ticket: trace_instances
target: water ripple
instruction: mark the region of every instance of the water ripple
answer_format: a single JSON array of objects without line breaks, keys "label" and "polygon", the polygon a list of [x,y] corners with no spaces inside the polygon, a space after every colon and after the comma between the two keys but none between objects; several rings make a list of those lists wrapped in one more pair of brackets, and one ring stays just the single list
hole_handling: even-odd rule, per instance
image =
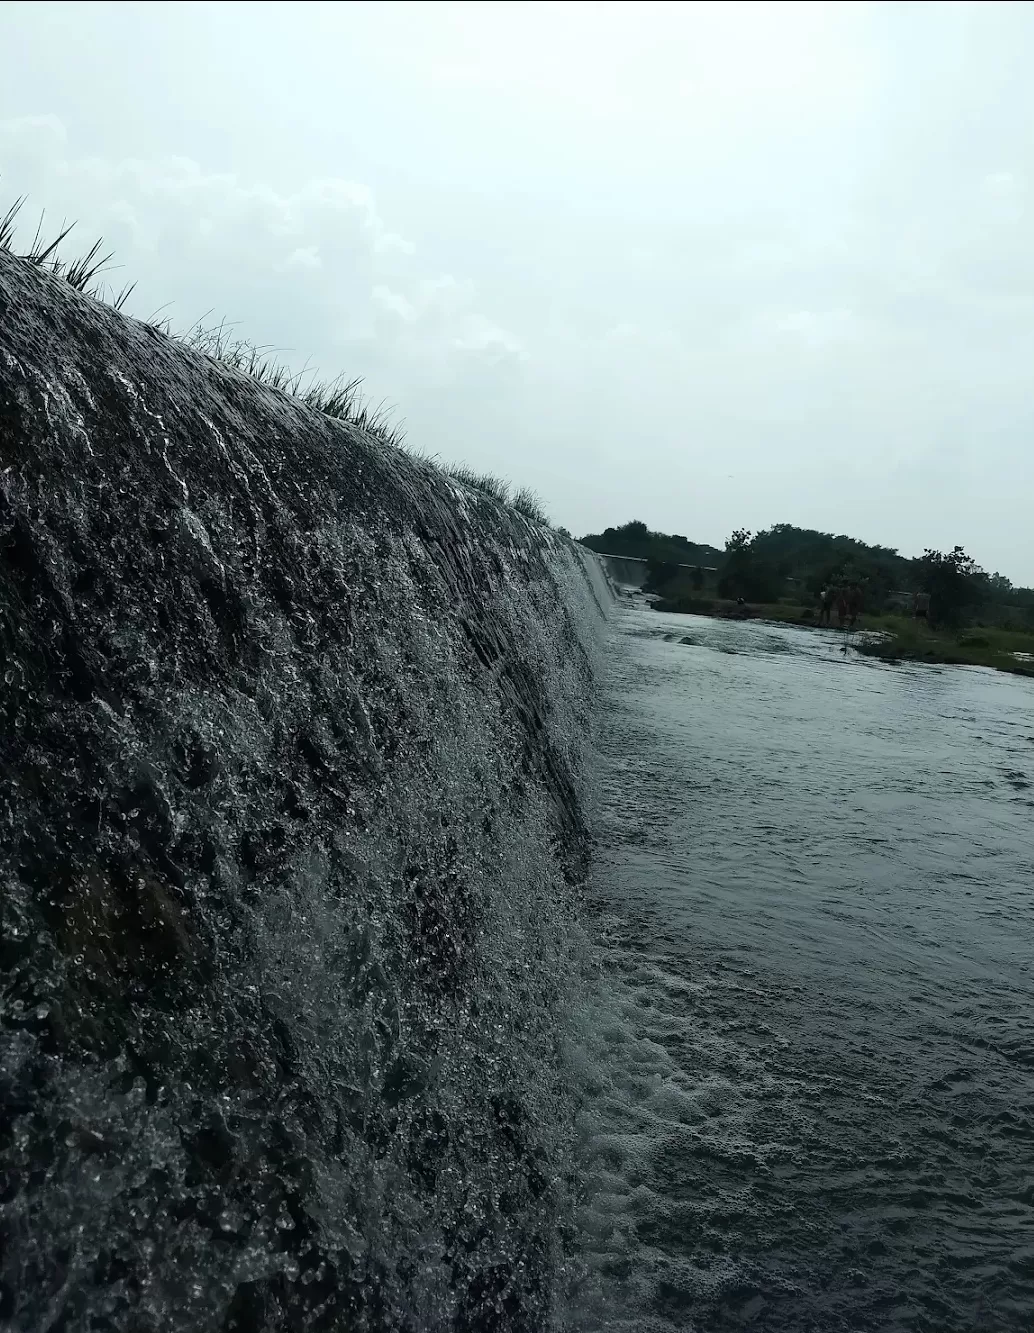
[{"label": "water ripple", "polygon": [[883,664],[842,654],[834,635],[632,612],[620,627],[614,655],[597,892],[602,970],[583,1036],[590,1068],[581,1130],[588,1191],[581,1221],[589,1254],[575,1322],[586,1329],[998,1330],[1034,1328],[1034,922],[1030,910],[1034,855],[1027,790],[1034,690],[1016,678]]}]

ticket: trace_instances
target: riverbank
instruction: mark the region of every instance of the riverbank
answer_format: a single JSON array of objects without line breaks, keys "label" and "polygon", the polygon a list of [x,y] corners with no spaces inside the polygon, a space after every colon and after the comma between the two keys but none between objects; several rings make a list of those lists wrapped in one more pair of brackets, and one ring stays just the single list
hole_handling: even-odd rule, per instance
[{"label": "riverbank", "polygon": [[878,635],[859,640],[856,645],[859,652],[888,661],[906,660],[936,664],[982,666],[1014,674],[1034,677],[1034,634],[989,627],[971,626],[956,632],[932,629],[922,623],[896,616],[862,617],[861,629],[876,631]]},{"label": "riverbank", "polygon": [[[935,629],[908,617],[889,615],[862,615],[857,628],[866,635],[853,635],[853,645],[859,652],[888,661],[913,661],[931,664],[980,666],[1019,675],[1034,677],[1034,632],[1007,630],[993,627],[971,626],[958,631]],[[701,615],[719,619],[764,620],[818,629],[815,611],[809,607],[784,603],[738,605],[733,601],[701,598],[658,599],[653,608],[659,612]]]}]

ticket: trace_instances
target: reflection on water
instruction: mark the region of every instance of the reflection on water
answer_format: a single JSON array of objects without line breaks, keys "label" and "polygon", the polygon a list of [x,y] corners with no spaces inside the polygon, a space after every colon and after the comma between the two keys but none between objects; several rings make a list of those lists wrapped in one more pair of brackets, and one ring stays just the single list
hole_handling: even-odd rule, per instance
[{"label": "reflection on water", "polygon": [[1031,1329],[1034,1301],[1034,685],[981,670],[891,666],[840,652],[842,635],[633,611],[618,621],[611,676],[602,844],[595,885],[604,964],[588,1035],[592,1058],[582,1127],[591,1188],[581,1219],[592,1256],[579,1316],[587,1329]]}]

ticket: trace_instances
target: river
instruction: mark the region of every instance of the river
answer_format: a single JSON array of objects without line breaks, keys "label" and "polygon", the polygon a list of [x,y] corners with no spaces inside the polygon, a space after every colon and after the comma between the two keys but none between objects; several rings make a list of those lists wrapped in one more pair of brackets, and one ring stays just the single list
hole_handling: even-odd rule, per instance
[{"label": "river", "polygon": [[579,1221],[590,1253],[576,1323],[589,1330],[1030,1330],[1034,1319],[1034,682],[977,669],[887,665],[841,649],[842,635],[769,625],[658,615],[638,604],[616,616],[604,737],[601,842],[594,891],[600,969],[579,1052],[585,1089],[580,1123],[587,1184]]}]

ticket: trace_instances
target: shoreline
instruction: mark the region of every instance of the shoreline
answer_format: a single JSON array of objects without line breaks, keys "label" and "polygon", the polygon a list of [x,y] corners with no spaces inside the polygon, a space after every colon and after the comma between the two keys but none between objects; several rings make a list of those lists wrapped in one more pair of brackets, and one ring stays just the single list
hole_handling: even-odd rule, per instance
[{"label": "shoreline", "polygon": [[[1034,632],[1000,630],[993,627],[973,626],[958,632],[932,630],[904,617],[863,615],[854,630],[846,631],[836,626],[819,625],[814,617],[801,615],[802,608],[778,604],[754,604],[740,608],[735,603],[705,599],[655,599],[650,602],[652,610],[665,614],[697,615],[713,619],[790,625],[811,630],[827,630],[836,634],[867,635],[863,641],[848,642],[855,651],[888,662],[908,661],[922,665],[975,666],[1034,679]],[[1021,660],[1015,653],[1031,653],[1032,661]]]}]

